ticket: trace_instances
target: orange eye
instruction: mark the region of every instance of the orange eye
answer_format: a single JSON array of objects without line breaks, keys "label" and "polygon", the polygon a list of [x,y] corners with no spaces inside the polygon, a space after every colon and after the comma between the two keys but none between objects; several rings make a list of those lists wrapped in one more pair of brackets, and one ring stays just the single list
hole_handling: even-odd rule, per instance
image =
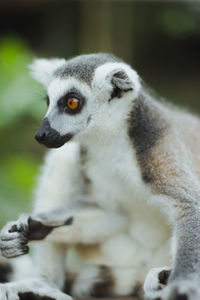
[{"label": "orange eye", "polygon": [[67,101],[67,107],[72,110],[74,110],[78,108],[79,104],[79,100],[75,98],[69,98]]},{"label": "orange eye", "polygon": [[46,100],[46,104],[48,108],[50,103],[49,101],[49,98],[47,96]]}]

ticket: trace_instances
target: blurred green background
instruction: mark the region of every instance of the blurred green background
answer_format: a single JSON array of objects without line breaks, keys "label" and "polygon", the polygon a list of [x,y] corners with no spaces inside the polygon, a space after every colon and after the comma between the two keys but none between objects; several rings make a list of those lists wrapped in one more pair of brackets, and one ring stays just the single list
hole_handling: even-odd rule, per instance
[{"label": "blurred green background", "polygon": [[113,53],[122,58],[133,66],[150,86],[160,95],[195,112],[200,112],[200,3],[187,1],[182,2],[123,1],[105,1],[101,0],[85,1],[14,0],[0,1],[0,159],[0,225],[4,224],[7,220],[16,219],[20,212],[30,211],[33,196],[40,165],[46,150],[34,141],[34,134],[46,110],[43,89],[30,78],[27,66],[35,56],[40,57],[63,57],[68,58],[79,54],[103,51]]}]

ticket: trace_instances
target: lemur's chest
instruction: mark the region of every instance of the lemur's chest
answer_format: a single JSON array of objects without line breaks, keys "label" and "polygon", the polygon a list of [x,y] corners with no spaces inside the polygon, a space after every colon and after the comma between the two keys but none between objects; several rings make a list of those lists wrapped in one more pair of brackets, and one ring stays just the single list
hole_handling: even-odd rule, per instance
[{"label": "lemur's chest", "polygon": [[136,205],[134,203],[143,201],[147,196],[147,189],[148,189],[142,179],[141,174],[134,151],[131,147],[126,139],[121,140],[117,139],[114,143],[105,146],[96,144],[91,147],[88,150],[87,158],[84,163],[83,168],[86,177],[89,179],[87,191],[92,201],[96,202],[103,207],[107,209],[128,211]]},{"label": "lemur's chest", "polygon": [[88,184],[86,190],[91,201],[106,210],[115,211],[123,214],[127,216],[129,220],[129,224],[127,228],[127,233],[131,240],[134,240],[135,244],[141,245],[145,248],[145,244],[148,240],[148,248],[154,249],[167,240],[169,235],[166,223],[157,208],[153,207],[149,200],[151,199],[152,195],[151,189],[143,182],[141,174],[134,151],[126,140],[121,141],[121,142],[113,144],[108,147],[104,147],[97,144],[92,147],[92,149],[88,149],[88,155],[83,167],[83,171],[88,180],[86,184]]}]

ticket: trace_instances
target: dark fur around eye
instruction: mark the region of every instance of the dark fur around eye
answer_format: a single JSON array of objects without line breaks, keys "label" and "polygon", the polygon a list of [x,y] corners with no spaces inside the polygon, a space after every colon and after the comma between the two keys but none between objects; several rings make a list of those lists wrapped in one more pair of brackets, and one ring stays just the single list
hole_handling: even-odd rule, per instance
[{"label": "dark fur around eye", "polygon": [[[79,113],[82,109],[85,102],[85,98],[79,91],[75,89],[71,89],[68,93],[59,99],[57,103],[58,104],[59,112],[61,113],[65,112],[64,113],[72,114],[71,115]],[[79,100],[79,104],[77,108],[72,110],[67,106],[67,100],[70,98],[75,98]]]}]

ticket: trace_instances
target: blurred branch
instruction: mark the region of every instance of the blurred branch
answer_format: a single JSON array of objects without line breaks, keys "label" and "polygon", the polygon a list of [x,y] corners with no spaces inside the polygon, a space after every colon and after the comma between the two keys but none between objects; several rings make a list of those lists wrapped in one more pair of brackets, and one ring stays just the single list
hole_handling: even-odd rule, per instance
[{"label": "blurred branch", "polygon": [[80,53],[101,52],[101,51],[111,53],[113,52],[113,41],[111,27],[112,17],[111,2],[101,2],[93,1],[95,2],[81,1],[80,4],[80,43],[79,47]]}]

